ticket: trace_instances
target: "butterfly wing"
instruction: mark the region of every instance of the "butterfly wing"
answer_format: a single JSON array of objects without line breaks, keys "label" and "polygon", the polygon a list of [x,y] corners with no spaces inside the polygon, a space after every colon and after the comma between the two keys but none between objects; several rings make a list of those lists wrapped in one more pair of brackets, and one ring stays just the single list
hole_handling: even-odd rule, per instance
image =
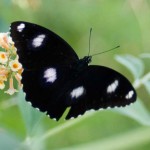
[{"label": "butterfly wing", "polygon": [[22,76],[23,89],[26,94],[26,100],[31,102],[33,106],[39,108],[42,112],[46,111],[49,116],[58,120],[68,106],[72,107],[66,117],[67,120],[72,117],[76,117],[81,114],[84,114],[86,110],[94,109],[96,110],[102,108],[112,107],[119,106],[117,107],[128,105],[136,100],[136,93],[134,89],[128,80],[123,76],[119,73],[111,69],[105,67],[99,66],[89,66],[83,69],[78,76],[74,78],[70,77],[73,76],[73,66],[79,63],[78,57],[72,48],[61,38],[57,35],[51,31],[43,27],[33,24],[25,22],[15,22],[11,24],[10,34],[16,46],[19,59],[23,66],[24,70]]},{"label": "butterfly wing", "polygon": [[70,64],[75,63],[79,60],[77,55],[69,44],[60,37],[53,32],[41,26],[34,24],[26,22],[18,21],[19,22],[14,22],[11,24],[10,31],[10,35],[15,43],[15,47],[17,48],[17,52],[19,56],[19,59],[22,64],[24,69],[37,69],[41,67],[48,66],[49,64],[53,65],[58,64],[65,66],[70,66]]},{"label": "butterfly wing", "polygon": [[41,111],[46,113],[50,118],[58,120],[61,117],[68,106],[67,101],[66,103],[65,99],[61,98],[62,96],[65,92],[64,86],[67,78],[69,78],[70,70],[59,66],[48,66],[50,67],[45,67],[35,71],[36,70],[30,71],[24,71],[22,75],[23,90],[26,94],[26,98],[25,99],[30,102],[31,102],[32,106],[39,109]]},{"label": "butterfly wing", "polygon": [[76,118],[78,115],[82,115],[83,114],[87,111],[92,109],[97,110],[103,108],[112,107],[112,108],[116,106],[119,107],[123,106],[128,105],[136,100],[136,93],[132,85],[131,84],[124,76],[117,72],[109,68],[101,66],[94,66],[92,65],[87,67],[87,69],[82,72],[80,76],[72,85],[73,85],[68,93],[67,98],[71,100],[70,104],[71,108],[67,116],[66,115],[66,119],[70,119],[72,117]]},{"label": "butterfly wing", "polygon": [[51,31],[45,28],[38,25],[26,22],[19,21],[17,22],[12,22],[10,30],[10,35],[14,42],[17,49],[17,53],[19,56],[19,61],[22,63],[24,70],[22,74],[23,91],[26,93],[26,100],[30,102],[35,107],[48,114],[52,118],[59,119],[67,107],[65,101],[59,98],[63,92],[62,88],[69,76],[70,69],[71,69],[73,64],[78,62],[79,60],[77,55],[71,47],[61,38],[57,35]]}]

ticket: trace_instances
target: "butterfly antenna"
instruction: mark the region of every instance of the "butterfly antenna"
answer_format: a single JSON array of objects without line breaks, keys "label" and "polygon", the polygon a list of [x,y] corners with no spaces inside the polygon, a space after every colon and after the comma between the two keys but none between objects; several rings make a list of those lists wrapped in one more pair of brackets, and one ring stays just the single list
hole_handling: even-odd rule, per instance
[{"label": "butterfly antenna", "polygon": [[98,55],[104,53],[109,52],[107,51],[111,51],[120,47],[121,46],[117,46],[113,48],[102,52],[91,55],[92,56]]},{"label": "butterfly antenna", "polygon": [[90,51],[91,43],[91,36],[92,28],[90,28],[90,32],[89,39],[89,46],[88,57],[90,55]]}]

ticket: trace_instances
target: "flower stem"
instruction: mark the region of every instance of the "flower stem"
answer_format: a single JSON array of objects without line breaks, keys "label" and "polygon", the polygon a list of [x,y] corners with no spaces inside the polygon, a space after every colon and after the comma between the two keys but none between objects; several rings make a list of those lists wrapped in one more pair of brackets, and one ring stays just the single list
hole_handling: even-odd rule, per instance
[{"label": "flower stem", "polygon": [[140,87],[141,85],[150,80],[150,72],[149,72],[140,79],[135,80],[135,82],[133,84],[136,89]]},{"label": "flower stem", "polygon": [[90,116],[91,116],[95,113],[92,112],[90,112],[85,115],[76,119],[68,121],[58,126],[53,129],[48,130],[47,132],[42,135],[41,136],[38,140],[39,142],[40,140],[40,142],[45,140],[50,137],[57,134],[58,133],[65,130],[66,129],[73,126],[73,125],[77,125],[75,124],[79,123]]}]

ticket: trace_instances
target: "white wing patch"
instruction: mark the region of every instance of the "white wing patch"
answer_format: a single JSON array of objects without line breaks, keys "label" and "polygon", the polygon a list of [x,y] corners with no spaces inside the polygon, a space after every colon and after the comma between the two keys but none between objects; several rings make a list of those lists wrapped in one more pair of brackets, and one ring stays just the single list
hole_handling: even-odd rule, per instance
[{"label": "white wing patch", "polygon": [[17,30],[20,32],[22,32],[25,27],[25,25],[26,24],[22,23],[21,24],[17,26]]},{"label": "white wing patch", "polygon": [[107,93],[111,93],[115,92],[115,91],[117,88],[119,84],[119,82],[120,81],[116,80],[114,82],[110,84],[107,88]]},{"label": "white wing patch", "polygon": [[44,78],[46,78],[46,82],[50,82],[53,83],[57,78],[57,73],[55,68],[47,68],[49,69],[45,70],[44,74]]},{"label": "white wing patch", "polygon": [[72,98],[77,98],[84,94],[85,90],[83,86],[79,86],[81,87],[78,87],[72,90],[70,94]]},{"label": "white wing patch", "polygon": [[34,48],[41,46],[46,36],[43,34],[39,35],[38,36],[34,38],[32,43],[33,47],[36,47]]},{"label": "white wing patch", "polygon": [[134,93],[132,89],[131,91],[129,91],[125,97],[127,99],[133,98],[132,97]]}]

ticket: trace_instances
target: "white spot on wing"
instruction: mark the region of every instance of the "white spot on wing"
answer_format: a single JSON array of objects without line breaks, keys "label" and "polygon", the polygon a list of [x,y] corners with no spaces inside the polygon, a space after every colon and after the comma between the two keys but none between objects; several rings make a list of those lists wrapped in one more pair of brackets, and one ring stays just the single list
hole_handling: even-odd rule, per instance
[{"label": "white spot on wing", "polygon": [[26,24],[22,23],[21,24],[17,26],[17,30],[20,32],[22,32],[25,27],[25,25]]},{"label": "white spot on wing", "polygon": [[127,95],[124,97],[127,99],[133,98],[132,97],[134,93],[132,89],[131,91],[129,91]]},{"label": "white spot on wing", "polygon": [[107,88],[107,93],[110,93],[115,92],[115,91],[119,84],[118,80],[115,80],[114,82],[110,84]]},{"label": "white spot on wing", "polygon": [[31,105],[32,105],[31,102],[28,101],[28,104]]},{"label": "white spot on wing", "polygon": [[74,118],[75,117],[71,117],[70,120],[73,120]]},{"label": "white spot on wing", "polygon": [[46,35],[42,34],[40,35],[39,35],[33,39],[32,45],[36,48],[37,47],[41,46],[43,41],[44,41],[45,36]]},{"label": "white spot on wing", "polygon": [[57,79],[57,75],[56,70],[55,68],[48,68],[44,73],[44,78],[46,78],[46,82],[51,82],[52,83]]},{"label": "white spot on wing", "polygon": [[82,96],[85,91],[84,87],[83,86],[79,86],[81,87],[78,87],[72,90],[70,94],[72,98],[77,98],[81,96],[81,94]]},{"label": "white spot on wing", "polygon": [[34,108],[39,111],[41,110],[38,108]]}]

